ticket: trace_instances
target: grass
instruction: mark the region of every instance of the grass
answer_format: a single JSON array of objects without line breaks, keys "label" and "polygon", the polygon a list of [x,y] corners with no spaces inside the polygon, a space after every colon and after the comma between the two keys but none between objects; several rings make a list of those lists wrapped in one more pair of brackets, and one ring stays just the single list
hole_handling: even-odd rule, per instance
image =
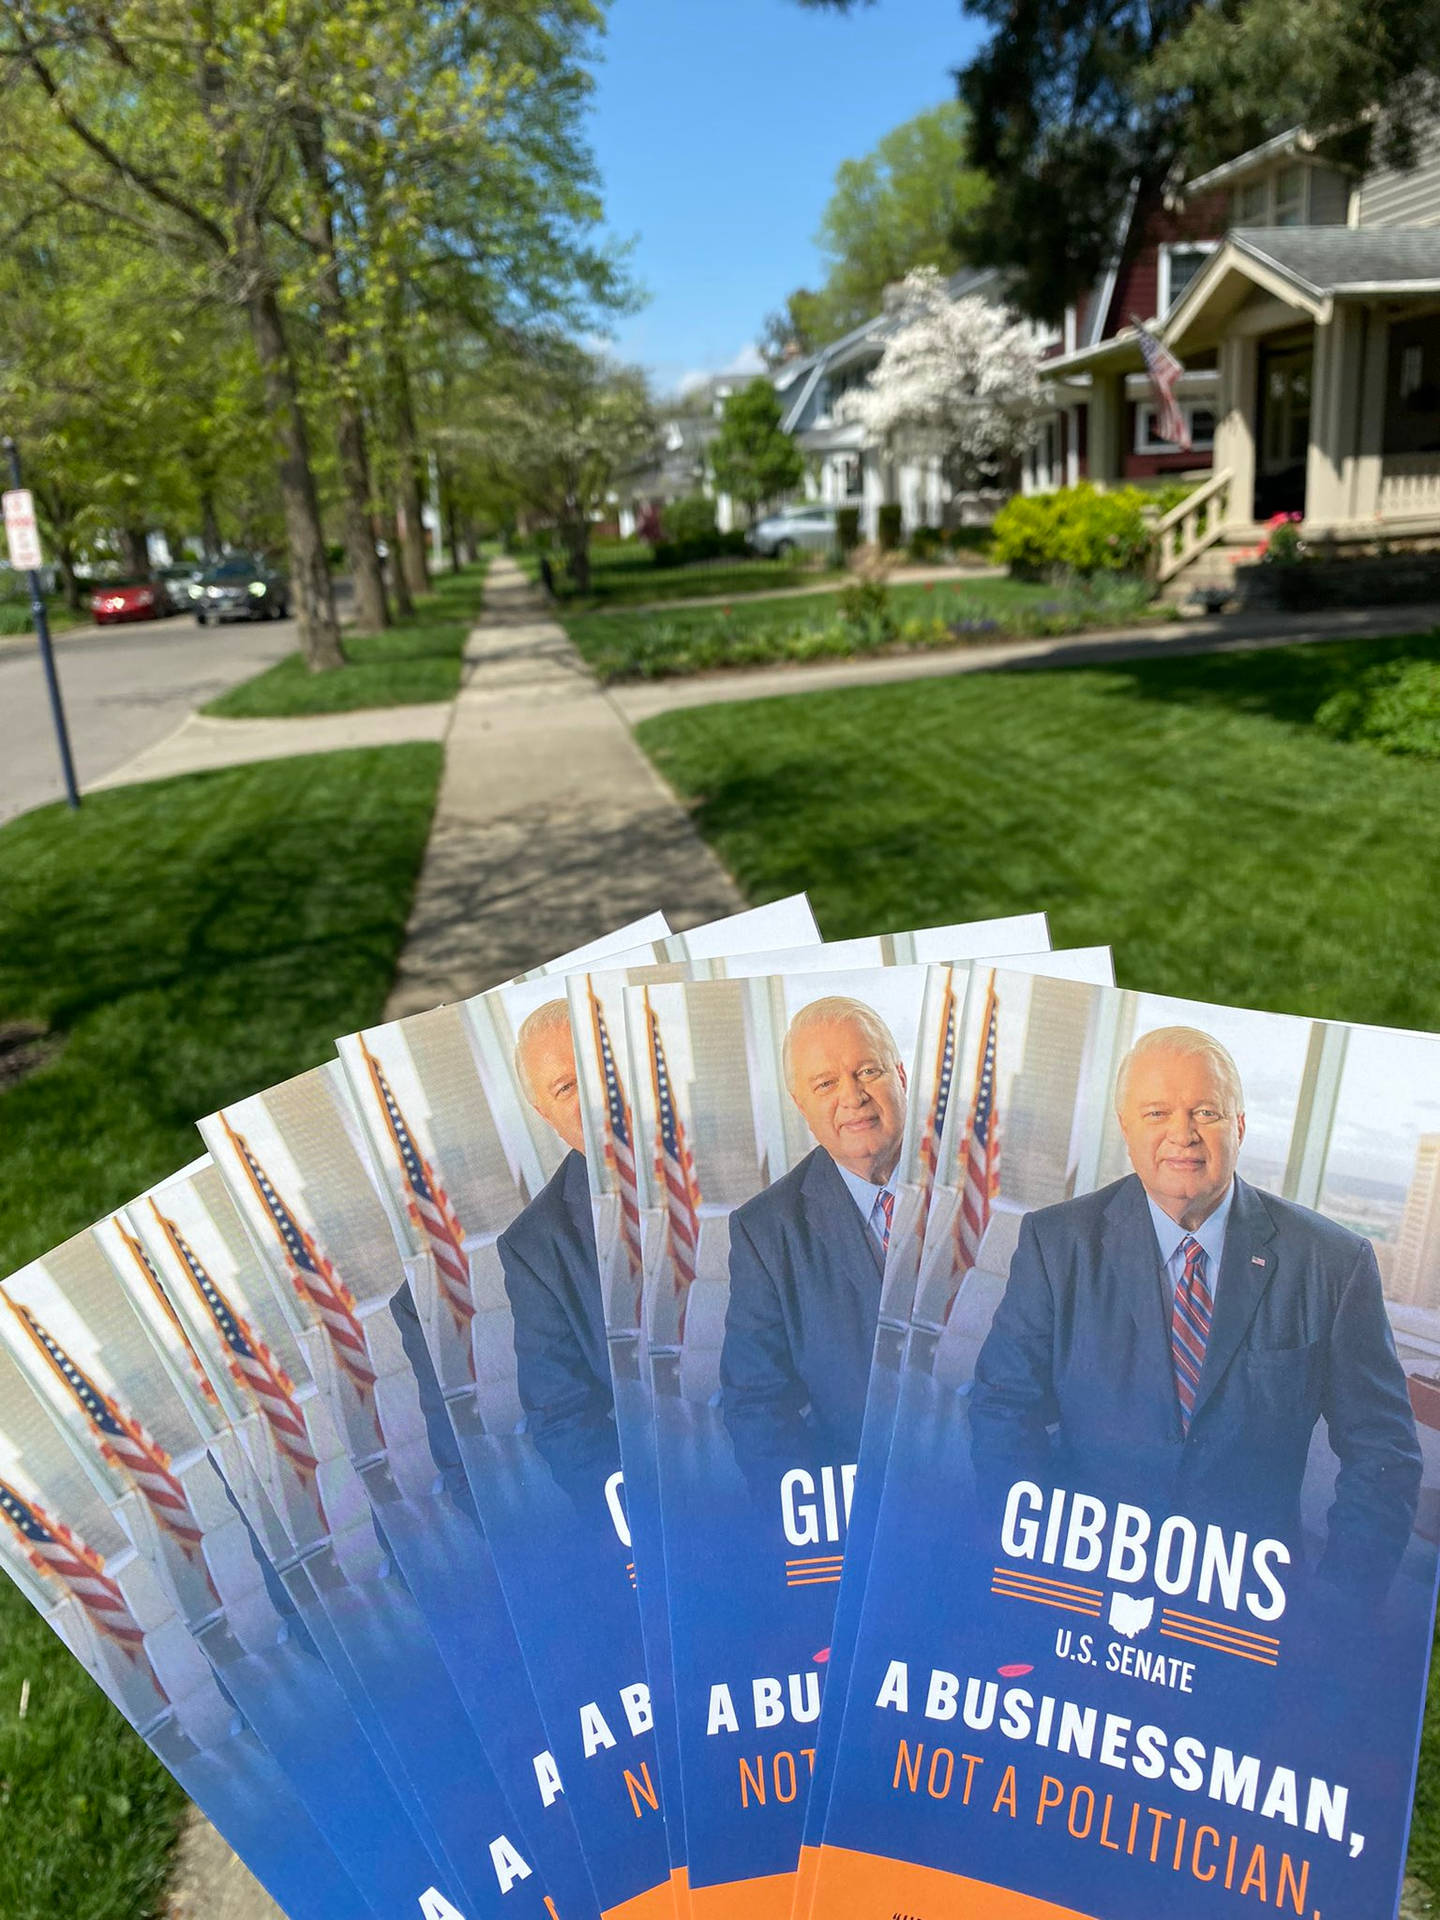
[{"label": "grass", "polygon": [[894,619],[906,631],[887,633],[873,623],[846,621],[840,596],[824,593],[710,609],[603,615],[562,615],[569,636],[603,682],[650,679],[707,671],[893,651],[903,647],[947,646],[1033,632],[1059,633],[1168,617],[1164,610],[1149,603],[1144,589],[1129,581],[1081,591],[999,577],[983,577],[965,583],[893,584],[887,592]]},{"label": "grass", "polygon": [[[45,1025],[61,1044],[47,1065],[0,1096],[0,1274],[38,1255],[195,1155],[197,1116],[331,1056],[334,1036],[380,1017],[402,939],[440,775],[441,749],[422,745],[341,752],[90,794],[77,816],[54,805],[0,828],[0,1021],[26,1019]],[[163,1891],[185,1798],[9,1582],[0,1579],[0,1913],[8,1920],[148,1920],[165,1912]],[[23,1680],[32,1684],[27,1718],[15,1714]]]},{"label": "grass", "polygon": [[[1440,761],[1387,758],[1370,746],[1338,742],[1312,723],[1321,703],[1378,658],[1440,660],[1440,634],[1058,671],[1026,670],[682,711],[645,722],[639,736],[753,902],[806,887],[828,938],[1047,908],[1055,946],[1111,942],[1119,980],[1169,994],[1359,1022],[1440,1029]],[[1411,1871],[1440,1888],[1440,1648],[1432,1665],[1410,1852]]]},{"label": "grass", "polygon": [[[591,585],[583,595],[576,589],[566,570],[562,552],[556,547],[550,555],[557,600],[566,613],[604,611],[663,601],[775,592],[840,575],[838,569],[796,560],[735,556],[675,567],[656,567],[650,546],[637,541],[595,541],[591,547]],[[523,549],[512,556],[533,584],[540,581],[540,554]]]},{"label": "grass", "polygon": [[[28,598],[8,595],[0,600],[0,637],[34,635],[34,622]],[[52,634],[91,624],[87,593],[80,611],[71,610],[60,596],[49,597],[46,602],[47,624]]]},{"label": "grass", "polygon": [[298,651],[224,693],[201,709],[208,715],[226,718],[292,717],[397,705],[450,701],[459,689],[463,649],[481,600],[485,567],[480,562],[456,573],[437,575],[433,592],[418,600],[415,612],[379,634],[344,634],[342,642],[346,665],[323,673],[311,673]]}]

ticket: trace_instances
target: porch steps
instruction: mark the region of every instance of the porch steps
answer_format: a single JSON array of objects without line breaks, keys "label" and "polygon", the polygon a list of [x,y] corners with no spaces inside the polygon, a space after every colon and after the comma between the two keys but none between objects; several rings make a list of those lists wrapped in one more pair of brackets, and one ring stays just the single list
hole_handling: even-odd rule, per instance
[{"label": "porch steps", "polygon": [[1159,597],[1165,603],[1182,604],[1212,593],[1233,589],[1237,567],[1253,561],[1264,544],[1268,531],[1262,524],[1228,526],[1217,540],[1194,554],[1164,583]]}]

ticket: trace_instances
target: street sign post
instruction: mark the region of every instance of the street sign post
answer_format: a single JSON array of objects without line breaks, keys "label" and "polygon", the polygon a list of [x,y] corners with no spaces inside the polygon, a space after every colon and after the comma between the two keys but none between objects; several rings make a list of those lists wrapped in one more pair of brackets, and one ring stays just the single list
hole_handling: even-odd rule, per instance
[{"label": "street sign post", "polygon": [[24,489],[18,448],[13,438],[6,436],[3,443],[10,470],[12,489],[3,494],[3,512],[10,563],[19,572],[27,573],[33,614],[59,752],[67,802],[75,810],[80,803],[63,703],[52,649],[41,572],[43,557],[32,495]]}]

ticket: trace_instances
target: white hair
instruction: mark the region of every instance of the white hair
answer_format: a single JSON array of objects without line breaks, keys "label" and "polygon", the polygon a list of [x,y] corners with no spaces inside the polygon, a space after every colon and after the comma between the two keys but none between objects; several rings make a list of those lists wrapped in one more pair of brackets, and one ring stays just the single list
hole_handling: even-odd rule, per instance
[{"label": "white hair", "polygon": [[546,1002],[531,1012],[522,1023],[517,1033],[514,1051],[515,1072],[523,1093],[532,1106],[538,1106],[537,1093],[526,1059],[527,1048],[538,1039],[546,1038],[563,1028],[568,1033],[570,1029],[569,1003],[563,998]]},{"label": "white hair", "polygon": [[899,1063],[900,1053],[894,1038],[886,1024],[872,1007],[848,996],[829,996],[805,1005],[794,1015],[784,1038],[782,1054],[782,1068],[786,1087],[794,1094],[793,1056],[796,1039],[818,1027],[842,1021],[852,1022],[862,1030],[887,1068]]},{"label": "white hair", "polygon": [[1134,1043],[1121,1062],[1115,1081],[1115,1102],[1117,1114],[1123,1106],[1131,1076],[1136,1066],[1154,1054],[1163,1053],[1205,1060],[1215,1072],[1226,1097],[1236,1114],[1244,1112],[1244,1096],[1239,1071],[1231,1054],[1217,1039],[1199,1029],[1183,1026],[1172,1026],[1151,1030]]}]

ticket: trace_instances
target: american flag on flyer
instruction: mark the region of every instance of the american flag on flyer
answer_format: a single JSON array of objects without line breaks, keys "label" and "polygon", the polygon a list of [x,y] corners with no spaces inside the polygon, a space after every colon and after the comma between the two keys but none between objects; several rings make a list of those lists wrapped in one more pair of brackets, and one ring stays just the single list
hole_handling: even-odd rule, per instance
[{"label": "american flag on flyer", "polygon": [[918,1230],[923,1239],[930,1198],[938,1169],[942,1136],[952,1089],[957,1045],[956,1010],[953,975],[947,970],[941,1010],[939,1047],[936,1065],[934,1091],[919,1149],[921,1169],[920,1200]]},{"label": "american flag on flyer", "polygon": [[430,1164],[419,1151],[379,1062],[361,1040],[361,1049],[400,1164],[410,1217],[430,1249],[443,1296],[462,1338],[471,1379],[476,1376],[470,1332],[475,1313],[469,1262],[463,1246],[463,1230],[454,1209]]},{"label": "american flag on flyer", "polygon": [[218,1405],[218,1398],[199,1358],[167,1295],[143,1245],[119,1217],[115,1215],[113,1223],[122,1241],[145,1280],[187,1356],[195,1376],[197,1386],[203,1398],[212,1405]]},{"label": "american flag on flyer", "polygon": [[185,1489],[171,1467],[170,1456],[146,1430],[95,1383],[26,1306],[7,1293],[5,1297],[29,1337],[83,1413],[99,1441],[103,1458],[132,1481],[160,1526],[194,1557],[203,1538]]},{"label": "american flag on flyer", "polygon": [[299,1225],[249,1146],[221,1114],[221,1121],[280,1241],[297,1295],[316,1310],[338,1363],[372,1413],[376,1379],[354,1298],[308,1232]]},{"label": "american flag on flyer", "polygon": [[158,1224],[173,1252],[185,1267],[226,1348],[226,1360],[234,1380],[254,1397],[282,1455],[312,1484],[319,1467],[310,1445],[308,1431],[295,1398],[295,1388],[282,1366],[244,1319],[232,1308],[174,1222],[164,1216],[152,1197],[150,1204]]},{"label": "american flag on flyer", "polygon": [[701,1198],[693,1160],[677,1108],[658,1021],[646,991],[645,1006],[656,1114],[655,1162],[657,1181],[665,1193],[667,1234],[671,1255],[673,1284],[679,1308],[679,1334],[683,1340],[688,1289],[695,1280],[699,1233],[698,1210]]},{"label": "american flag on flyer", "polygon": [[999,1152],[998,1122],[995,1102],[998,1006],[992,978],[987,990],[982,1027],[982,1040],[968,1134],[962,1164],[963,1182],[962,1197],[955,1230],[958,1275],[964,1275],[974,1266],[998,1186]]},{"label": "american flag on flyer", "polygon": [[606,1022],[597,996],[590,986],[589,997],[605,1091],[605,1157],[617,1180],[621,1203],[621,1230],[630,1273],[638,1283],[644,1273],[637,1171],[630,1111],[619,1076]]},{"label": "american flag on flyer", "polygon": [[[51,1518],[39,1504],[24,1498],[6,1482],[0,1479],[0,1512],[11,1526],[36,1570],[60,1582],[83,1607],[97,1630],[120,1645],[131,1659],[148,1665],[142,1630],[131,1612],[117,1583],[105,1571],[103,1558],[77,1539],[67,1526]],[[150,1677],[163,1698],[168,1698],[151,1668]]]},{"label": "american flag on flyer", "polygon": [[1192,443],[1189,429],[1176,397],[1176,387],[1184,371],[1183,366],[1158,337],[1136,318],[1132,316],[1133,325],[1157,405],[1156,437],[1173,444],[1182,451],[1190,451]]}]

